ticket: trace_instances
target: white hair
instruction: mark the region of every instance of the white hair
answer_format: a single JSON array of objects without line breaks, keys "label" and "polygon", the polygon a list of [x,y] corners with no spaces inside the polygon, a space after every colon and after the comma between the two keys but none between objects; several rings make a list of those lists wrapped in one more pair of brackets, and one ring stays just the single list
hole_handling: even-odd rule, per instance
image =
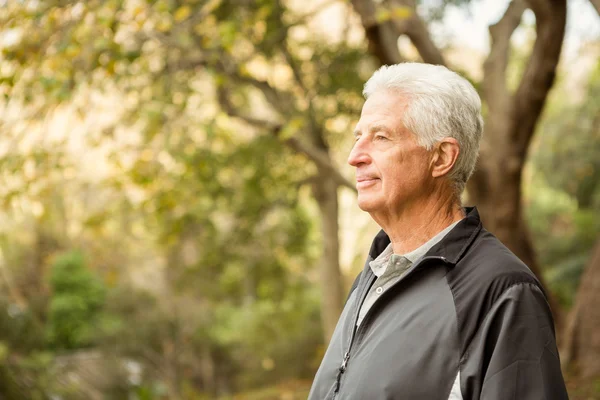
[{"label": "white hair", "polygon": [[363,96],[367,98],[377,91],[391,90],[406,97],[407,105],[403,117],[403,126],[416,135],[419,144],[429,150],[439,141],[445,137],[452,137],[458,141],[460,148],[459,156],[448,177],[453,181],[458,194],[462,193],[467,181],[474,171],[479,151],[479,144],[483,129],[483,120],[481,114],[481,99],[469,81],[443,66],[419,63],[402,63],[389,66],[381,66],[364,85]]}]

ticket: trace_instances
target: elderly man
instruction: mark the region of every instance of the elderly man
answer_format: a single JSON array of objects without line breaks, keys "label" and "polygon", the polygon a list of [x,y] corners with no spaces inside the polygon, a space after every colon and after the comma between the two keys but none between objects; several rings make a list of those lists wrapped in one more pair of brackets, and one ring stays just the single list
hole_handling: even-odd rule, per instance
[{"label": "elderly man", "polygon": [[461,206],[460,196],[475,167],[483,127],[480,98],[469,82],[442,66],[412,63],[381,67],[364,86],[366,100],[355,133],[355,143],[347,161],[356,169],[358,205],[383,228],[373,241],[364,269],[356,280],[308,396],[310,400],[339,399],[373,400],[384,399],[423,400],[448,399],[517,400],[568,399],[560,367],[551,312],[542,287],[532,272],[494,236],[483,228],[477,210]]}]

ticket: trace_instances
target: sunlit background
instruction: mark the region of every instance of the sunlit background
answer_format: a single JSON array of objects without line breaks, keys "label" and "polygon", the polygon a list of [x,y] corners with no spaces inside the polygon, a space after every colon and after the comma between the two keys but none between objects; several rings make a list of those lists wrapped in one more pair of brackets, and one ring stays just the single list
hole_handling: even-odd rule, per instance
[{"label": "sunlit background", "polygon": [[[503,19],[509,0],[291,0],[0,0],[0,399],[220,399],[305,399],[352,280],[362,268],[369,244],[378,227],[356,205],[352,169],[345,161],[352,143],[351,134],[362,107],[362,85],[381,64],[392,61],[440,61],[467,77],[482,94],[486,120],[500,113],[489,87],[501,85],[509,105],[526,82],[528,61],[536,40],[536,13],[520,9],[514,30],[496,39],[511,44],[502,74],[490,74],[490,26]],[[541,276],[553,303],[564,371],[572,400],[600,399],[600,5],[597,0],[568,0],[566,33],[556,26],[556,43],[563,43],[557,74],[541,114],[523,116],[537,121],[533,137],[519,136],[513,120],[486,133],[479,170],[487,181],[469,186],[464,203],[480,206],[485,223]],[[518,199],[508,219],[497,206],[512,189]],[[432,44],[429,52],[418,44],[420,38]],[[518,165],[511,177],[505,165]]]}]

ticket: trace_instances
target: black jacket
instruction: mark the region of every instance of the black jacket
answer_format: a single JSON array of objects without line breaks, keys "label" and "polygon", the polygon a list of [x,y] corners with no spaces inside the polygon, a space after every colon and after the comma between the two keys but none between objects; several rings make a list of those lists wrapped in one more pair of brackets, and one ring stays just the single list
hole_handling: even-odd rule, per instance
[{"label": "black jacket", "polygon": [[364,269],[358,279],[356,288],[349,297],[312,386],[309,400],[365,400],[378,399],[429,400],[559,400],[568,399],[560,367],[551,312],[541,285],[531,271],[511,252],[490,233],[483,229],[476,209],[467,209],[467,217],[460,222],[395,284],[380,297],[368,312],[359,328],[355,329],[358,310],[375,278],[368,263],[377,257],[391,241],[382,230],[375,238]]}]

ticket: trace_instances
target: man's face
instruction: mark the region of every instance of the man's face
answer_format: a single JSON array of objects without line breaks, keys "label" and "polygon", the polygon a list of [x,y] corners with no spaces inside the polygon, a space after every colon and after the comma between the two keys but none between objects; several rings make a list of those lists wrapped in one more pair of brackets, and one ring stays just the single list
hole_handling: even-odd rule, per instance
[{"label": "man's face", "polygon": [[384,216],[400,212],[408,206],[421,199],[431,190],[432,178],[430,171],[430,153],[424,148],[418,145],[416,136],[405,128],[402,123],[402,117],[406,108],[406,102],[400,94],[389,91],[375,92],[368,98],[363,107],[360,119],[355,130],[356,141],[348,158],[348,163],[356,168],[356,176],[358,195],[358,205],[364,211]]}]

